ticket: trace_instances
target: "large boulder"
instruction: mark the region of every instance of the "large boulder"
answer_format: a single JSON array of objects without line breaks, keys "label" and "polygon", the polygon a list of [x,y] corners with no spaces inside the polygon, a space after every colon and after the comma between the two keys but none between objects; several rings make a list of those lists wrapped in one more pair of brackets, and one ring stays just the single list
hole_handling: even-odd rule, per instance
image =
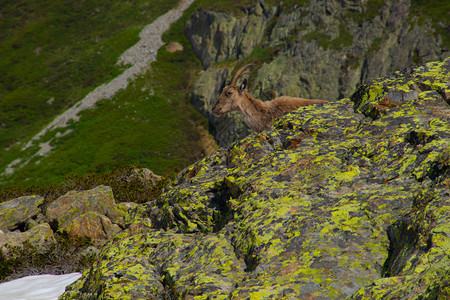
[{"label": "large boulder", "polygon": [[67,232],[68,236],[75,239],[81,237],[87,237],[93,240],[109,240],[117,233],[121,230],[117,224],[113,224],[111,220],[107,217],[98,213],[90,211],[76,217],[72,219],[71,223],[64,227],[64,231]]},{"label": "large boulder", "polygon": [[57,199],[57,200],[48,205],[46,213],[48,219],[51,225],[57,230],[62,233],[66,233],[70,236],[75,237],[89,237],[94,239],[103,240],[108,239],[120,230],[120,225],[123,221],[123,210],[117,207],[111,188],[107,186],[99,186],[95,188],[87,191],[71,191]]},{"label": "large boulder", "polygon": [[39,206],[43,204],[44,198],[40,196],[34,195],[32,196],[26,196],[14,199],[1,203],[0,204],[0,230],[6,230],[11,231],[19,229],[23,230],[26,223],[29,220],[36,217],[40,212],[40,208]]},{"label": "large boulder", "polygon": [[445,299],[449,297],[450,205],[450,104],[442,97],[447,93],[450,74],[450,59],[399,72],[360,87],[352,97],[318,107],[305,107],[282,117],[268,130],[247,137],[189,167],[178,176],[177,183],[160,196],[157,201],[137,206],[129,220],[128,229],[118,234],[102,251],[93,267],[68,289],[61,299],[122,298],[231,298],[235,299],[260,298],[278,298],[363,299],[372,298]]},{"label": "large boulder", "polygon": [[25,243],[30,247],[32,247],[35,252],[39,253],[43,253],[56,243],[52,230],[48,223],[42,223],[31,228],[31,229],[24,232],[17,231],[11,232],[0,232],[0,250],[3,255],[9,258],[15,258],[12,250],[23,249]]}]

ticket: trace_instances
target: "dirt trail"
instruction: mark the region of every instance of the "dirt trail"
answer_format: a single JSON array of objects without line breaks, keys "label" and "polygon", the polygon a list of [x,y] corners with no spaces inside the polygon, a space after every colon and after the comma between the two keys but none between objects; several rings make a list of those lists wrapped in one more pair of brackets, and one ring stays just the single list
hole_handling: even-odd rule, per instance
[{"label": "dirt trail", "polygon": [[[152,23],[146,26],[140,33],[140,41],[122,54],[118,60],[117,64],[130,65],[123,73],[108,83],[100,85],[81,100],[66,111],[57,117],[29,141],[22,149],[22,151],[27,149],[33,145],[50,130],[67,127],[71,121],[78,121],[80,117],[79,113],[94,106],[100,99],[110,98],[115,95],[118,91],[127,87],[130,81],[134,80],[139,75],[143,74],[145,71],[156,58],[157,52],[160,47],[164,45],[161,38],[163,33],[169,29],[170,25],[179,19],[183,13],[195,0],[180,0],[178,6],[159,17]],[[6,170],[2,175],[8,175],[13,173],[15,169],[23,167],[28,161],[21,164],[22,160],[18,158],[10,164]],[[39,148],[35,155],[45,156],[52,149],[48,141],[39,144]]]}]

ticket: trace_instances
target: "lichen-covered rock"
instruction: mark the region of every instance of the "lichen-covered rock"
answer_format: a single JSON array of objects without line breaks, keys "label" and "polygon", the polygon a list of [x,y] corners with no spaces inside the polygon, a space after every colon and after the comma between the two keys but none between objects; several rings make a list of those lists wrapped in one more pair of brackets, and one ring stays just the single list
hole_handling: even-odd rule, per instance
[{"label": "lichen-covered rock", "polygon": [[17,229],[22,226],[30,219],[37,216],[40,212],[39,206],[44,203],[44,198],[40,196],[32,195],[34,196],[26,196],[14,199],[1,203],[0,204],[0,230],[8,230],[12,231]]},{"label": "lichen-covered rock", "polygon": [[117,224],[113,224],[109,218],[105,216],[92,211],[89,211],[79,216],[75,217],[72,221],[68,226],[64,227],[64,231],[66,232],[68,236],[72,238],[87,237],[93,240],[108,240],[111,238],[121,230]]},{"label": "lichen-covered rock", "polygon": [[123,224],[123,214],[116,204],[114,198],[111,187],[105,186],[99,186],[95,188],[87,191],[71,191],[48,205],[46,213],[49,220],[56,227],[59,232],[65,232],[71,236],[78,237],[84,236],[86,237],[104,239],[109,238],[119,230],[118,224]]},{"label": "lichen-covered rock", "polygon": [[167,298],[272,299],[276,298],[357,299],[400,299],[449,298],[450,250],[450,122],[449,105],[443,98],[445,87],[450,80],[450,59],[403,71],[361,87],[351,98],[317,107],[305,107],[283,116],[268,130],[247,137],[189,167],[180,174],[175,184],[153,202],[137,206],[128,219],[128,229],[118,234],[102,251],[95,265],[70,287],[61,299],[110,299]]},{"label": "lichen-covered rock", "polygon": [[56,243],[52,230],[48,223],[44,223],[35,226],[29,230],[24,232],[17,231],[4,233],[0,231],[0,247],[2,254],[9,258],[15,258],[10,256],[11,250],[15,248],[22,249],[25,243],[39,253],[43,252],[49,248]]},{"label": "lichen-covered rock", "polygon": [[145,168],[135,168],[126,176],[125,180],[129,181],[138,180],[149,185],[155,185],[164,179],[160,176],[155,174],[152,170]]}]

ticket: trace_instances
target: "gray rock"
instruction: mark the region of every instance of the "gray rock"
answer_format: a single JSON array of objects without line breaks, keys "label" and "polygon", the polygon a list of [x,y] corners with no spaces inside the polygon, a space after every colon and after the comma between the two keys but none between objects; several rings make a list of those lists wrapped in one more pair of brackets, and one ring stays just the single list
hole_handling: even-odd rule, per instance
[{"label": "gray rock", "polygon": [[56,243],[52,230],[48,223],[44,223],[33,227],[29,231],[22,232],[16,231],[12,232],[0,233],[0,247],[2,254],[11,259],[13,255],[10,249],[16,248],[20,249],[24,247],[24,243],[26,243],[33,248],[38,252],[43,252],[48,249],[52,245]]},{"label": "gray rock", "polygon": [[240,59],[250,55],[253,50],[261,41],[264,35],[265,28],[273,15],[274,11],[268,11],[263,4],[257,3],[249,12],[247,16],[240,18],[227,14],[210,10],[200,10],[195,12],[186,24],[185,29],[186,34],[192,45],[194,52],[200,59],[204,68],[208,68],[211,63],[223,61],[229,59]]},{"label": "gray rock", "polygon": [[26,223],[26,221],[38,215],[40,211],[39,205],[41,205],[44,201],[44,197],[33,195],[35,196],[26,196],[10,200],[6,202],[0,203],[0,230],[5,230],[12,231],[17,229]]},{"label": "gray rock", "polygon": [[248,135],[252,131],[244,123],[240,114],[234,113],[221,117],[217,117],[212,114],[211,109],[218,99],[227,80],[228,74],[228,69],[218,69],[211,67],[204,71],[197,81],[191,92],[191,102],[195,108],[207,117],[215,132],[216,141],[219,146],[225,146]]},{"label": "gray rock", "polygon": [[114,221],[123,222],[123,212],[116,206],[111,187],[105,186],[100,186],[87,191],[73,191],[69,192],[49,205],[47,209],[47,217],[55,226],[59,232],[64,232],[73,237],[87,237],[102,240],[110,238],[121,229]]},{"label": "gray rock", "polygon": [[218,99],[226,82],[228,75],[228,69],[217,69],[212,67],[202,72],[191,92],[190,95],[192,105],[200,112],[209,119],[210,122],[215,123],[216,118],[211,111],[213,106]]}]

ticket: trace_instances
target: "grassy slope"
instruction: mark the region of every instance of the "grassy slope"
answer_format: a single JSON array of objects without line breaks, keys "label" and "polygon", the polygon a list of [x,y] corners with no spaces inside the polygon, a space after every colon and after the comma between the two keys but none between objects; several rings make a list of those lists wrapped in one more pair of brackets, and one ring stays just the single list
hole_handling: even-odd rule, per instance
[{"label": "grassy slope", "polygon": [[[73,125],[73,132],[58,141],[55,150],[48,156],[39,160],[31,160],[22,171],[15,173],[9,183],[45,184],[56,183],[71,173],[84,174],[90,172],[104,171],[131,163],[140,163],[160,173],[164,173],[182,167],[200,156],[196,143],[199,137],[194,127],[193,119],[198,122],[204,122],[190,107],[186,98],[192,80],[193,70],[198,69],[199,65],[185,40],[182,28],[178,25],[178,31],[171,34],[181,39],[186,48],[183,52],[171,54],[162,49],[158,56],[158,62],[154,64],[153,70],[140,78],[127,89],[121,92],[111,100],[103,100],[97,109],[84,113],[80,122]],[[55,115],[84,96],[89,90],[119,74],[120,70],[114,65],[119,55],[127,48],[136,42],[139,30],[169,8],[170,4],[178,1],[153,1],[144,6],[145,0],[125,8],[124,2],[119,2],[116,15],[122,15],[126,21],[118,22],[110,29],[104,25],[89,36],[110,35],[102,44],[94,42],[80,50],[77,42],[66,44],[67,40],[83,40],[88,39],[82,32],[75,38],[61,37],[60,48],[74,47],[73,52],[80,51],[79,55],[90,56],[87,60],[82,57],[77,59],[85,65],[85,77],[77,76],[70,77],[76,67],[53,69],[49,66],[43,66],[27,84],[21,79],[6,97],[2,95],[2,107],[11,106],[11,109],[2,109],[2,120],[9,120],[9,125],[1,127],[2,140],[0,154],[0,165],[4,165],[14,160],[21,145],[10,145],[14,140],[25,141]],[[57,109],[59,97],[55,96],[54,104],[48,105],[50,85],[44,83],[47,74],[60,78],[62,82],[54,85],[60,89],[61,96],[66,102]],[[20,94],[22,90],[27,90],[30,86],[37,91],[31,94],[44,94],[41,98],[34,97],[32,101]],[[34,53],[23,56],[31,61],[23,64],[40,66]],[[109,10],[97,23],[105,24],[113,12]],[[61,11],[49,4],[56,19],[65,17],[57,16]],[[2,60],[1,67],[6,70],[10,61],[6,58]],[[97,5],[89,5],[91,10],[78,13],[90,15]],[[31,51],[36,45],[45,43],[45,39],[41,39],[29,47]],[[60,59],[69,61],[77,55],[72,54]],[[146,18],[138,18],[133,10],[140,11],[139,15],[146,14]],[[17,101],[24,101],[23,109],[17,109]],[[84,28],[83,21],[76,24]],[[179,148],[187,150],[180,154]],[[9,48],[2,43],[2,49]],[[38,57],[45,55],[42,50]],[[9,90],[2,88],[3,94]],[[70,102],[65,96],[73,98]],[[17,78],[22,78],[22,74],[18,74]],[[101,61],[108,54],[109,58]],[[187,72],[179,72],[180,68]],[[2,83],[8,81],[2,78]],[[110,51],[105,53],[107,47]]]},{"label": "grassy slope", "polygon": [[[9,1],[1,0],[0,5],[0,76],[0,102],[2,109],[0,113],[0,148],[6,147],[34,134],[54,116],[69,107],[98,85],[116,76],[121,71],[115,64],[119,55],[138,40],[138,34],[141,28],[176,4],[178,0],[154,0],[150,3],[144,0],[111,2],[102,0],[90,1]],[[53,98],[51,106],[46,102]]]}]

